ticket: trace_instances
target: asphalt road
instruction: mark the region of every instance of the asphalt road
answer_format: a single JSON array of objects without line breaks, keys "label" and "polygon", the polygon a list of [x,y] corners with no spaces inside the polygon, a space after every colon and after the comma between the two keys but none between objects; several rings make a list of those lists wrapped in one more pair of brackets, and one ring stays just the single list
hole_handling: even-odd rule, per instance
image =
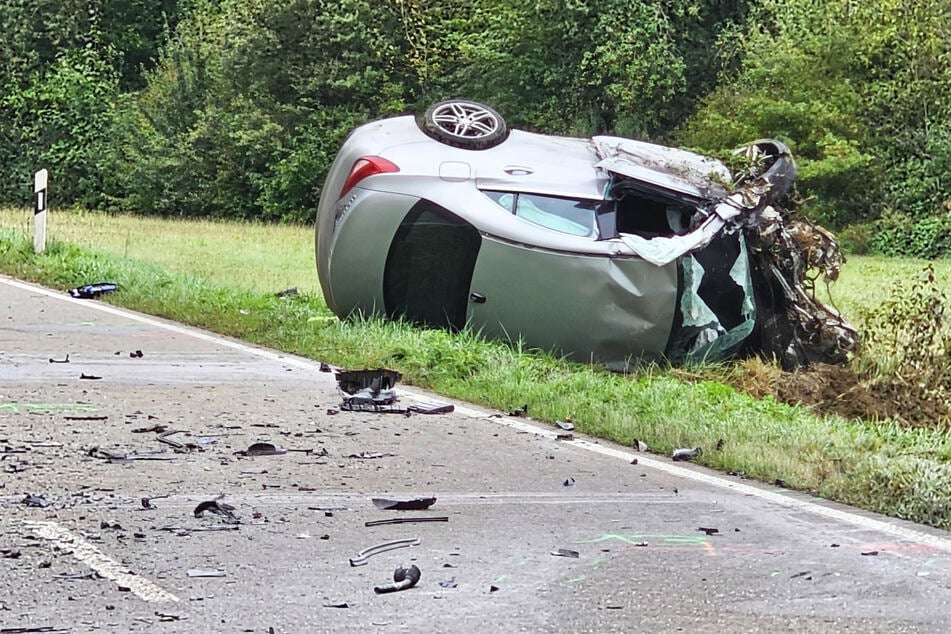
[{"label": "asphalt road", "polygon": [[[951,632],[951,535],[648,454],[590,439],[556,440],[557,428],[456,402],[453,414],[413,415],[341,412],[335,378],[318,363],[247,346],[206,333],[0,277],[0,632],[336,632],[340,631],[511,632]],[[412,564],[422,572],[415,588],[377,595],[373,588],[392,581],[395,568]],[[380,510],[371,500],[378,497],[406,500],[435,496],[435,504],[422,511]],[[369,556],[361,567],[350,563],[364,549],[387,542],[418,539],[419,543]],[[279,455],[247,457],[241,453],[260,441],[288,451]],[[235,518],[194,509],[203,502],[232,505]],[[401,407],[434,396],[400,388]],[[424,519],[436,521],[365,526],[366,521]]]}]

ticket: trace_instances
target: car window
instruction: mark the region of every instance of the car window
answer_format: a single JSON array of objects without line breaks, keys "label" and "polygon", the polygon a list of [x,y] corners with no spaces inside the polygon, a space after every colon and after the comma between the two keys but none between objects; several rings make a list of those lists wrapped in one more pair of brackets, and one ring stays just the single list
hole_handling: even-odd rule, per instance
[{"label": "car window", "polygon": [[486,195],[509,212],[529,222],[549,229],[576,236],[596,236],[595,212],[598,205],[598,201],[581,200],[536,194],[486,191]]}]

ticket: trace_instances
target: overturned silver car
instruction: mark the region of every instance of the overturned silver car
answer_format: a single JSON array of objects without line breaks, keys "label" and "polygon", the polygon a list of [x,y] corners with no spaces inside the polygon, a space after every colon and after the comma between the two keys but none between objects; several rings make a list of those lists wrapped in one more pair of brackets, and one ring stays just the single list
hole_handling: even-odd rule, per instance
[{"label": "overturned silver car", "polygon": [[838,246],[831,234],[805,221],[795,220],[780,204],[795,179],[795,165],[785,144],[763,139],[743,148],[746,168],[735,175],[720,161],[681,150],[618,137],[566,138],[508,129],[502,117],[490,107],[464,99],[436,103],[418,116],[401,116],[370,122],[355,129],[344,142],[325,181],[318,207],[316,251],[319,279],[328,305],[341,318],[357,312],[381,314],[427,326],[454,329],[470,327],[484,334],[623,370],[636,360],[716,360],[756,353],[779,359],[787,369],[815,362],[840,363],[856,343],[856,333],[836,311],[816,300],[809,268],[835,280],[840,264]]}]

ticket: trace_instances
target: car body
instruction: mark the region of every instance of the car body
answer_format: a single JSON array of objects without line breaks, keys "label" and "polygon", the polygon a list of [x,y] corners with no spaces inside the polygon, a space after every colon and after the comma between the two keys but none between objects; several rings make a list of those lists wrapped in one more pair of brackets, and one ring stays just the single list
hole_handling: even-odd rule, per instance
[{"label": "car body", "polygon": [[568,138],[507,129],[501,116],[486,105],[464,100],[450,100],[433,105],[423,113],[382,119],[358,126],[343,143],[328,173],[318,205],[316,253],[319,278],[327,304],[341,319],[355,313],[380,314],[426,326],[454,329],[471,328],[483,334],[622,370],[636,360],[721,359],[760,348],[766,316],[788,312],[780,284],[762,280],[768,275],[750,254],[749,225],[775,211],[771,205],[791,186],[796,170],[787,148],[777,141],[760,141],[748,146],[758,168],[740,184],[722,162],[686,151],[619,137]]}]

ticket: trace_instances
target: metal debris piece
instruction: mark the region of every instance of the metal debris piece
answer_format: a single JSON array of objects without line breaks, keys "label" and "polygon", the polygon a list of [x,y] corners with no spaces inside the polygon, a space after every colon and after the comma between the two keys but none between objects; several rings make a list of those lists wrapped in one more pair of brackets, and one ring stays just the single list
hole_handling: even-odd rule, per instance
[{"label": "metal debris piece", "polygon": [[563,486],[568,487],[572,486],[575,484],[575,480],[573,477],[569,477],[563,481]]},{"label": "metal debris piece", "polygon": [[556,421],[555,424],[561,429],[567,431],[573,431],[574,427],[573,423],[564,421]]},{"label": "metal debris piece", "polygon": [[239,451],[235,452],[235,454],[250,457],[283,455],[287,453],[287,449],[278,447],[273,444],[265,442],[258,442],[249,446],[247,450]]},{"label": "metal debris piece", "polygon": [[187,572],[187,576],[193,578],[212,578],[225,577],[226,573],[222,570],[208,569],[189,569]]},{"label": "metal debris piece", "polygon": [[207,511],[221,516],[226,523],[233,524],[239,523],[239,519],[234,513],[234,507],[218,500],[211,500],[202,502],[196,506],[193,512],[196,518],[200,517]]},{"label": "metal debris piece", "polygon": [[49,506],[49,502],[45,500],[45,498],[41,496],[32,494],[28,494],[22,499],[21,503],[29,507],[38,508],[44,508]]},{"label": "metal debris piece", "polygon": [[413,546],[420,544],[420,540],[417,536],[416,538],[405,538],[383,543],[361,550],[356,557],[350,559],[350,565],[354,567],[366,565],[369,557],[395,549]]},{"label": "metal debris piece", "polygon": [[348,458],[365,460],[382,458],[385,457],[394,457],[398,455],[394,453],[372,452],[367,452],[365,451],[358,454],[350,454]]},{"label": "metal debris piece", "polygon": [[378,594],[401,591],[415,586],[421,578],[421,570],[415,565],[411,565],[409,568],[399,567],[395,570],[393,575],[394,583],[374,587],[374,591]]},{"label": "metal debris piece", "polygon": [[49,358],[49,363],[53,364],[54,363],[61,364],[68,363],[70,362],[69,358],[69,354],[66,354],[64,359],[62,360],[58,360],[53,358]]},{"label": "metal debris piece", "polygon": [[577,558],[581,555],[578,551],[562,548],[560,548],[555,550],[550,553],[553,556],[572,558]]},{"label": "metal debris piece", "polygon": [[427,497],[425,498],[416,498],[408,500],[397,500],[382,498],[372,498],[372,502],[377,508],[385,510],[425,510],[432,506],[436,501],[436,497]]},{"label": "metal debris piece", "polygon": [[94,375],[88,375],[82,372],[79,378],[85,380],[99,380],[103,377],[100,376]]},{"label": "metal debris piece", "polygon": [[410,517],[392,518],[369,521],[365,522],[365,526],[368,527],[393,524],[416,523],[441,522],[448,522],[449,520],[448,516],[428,516],[426,517]]},{"label": "metal debris piece", "polygon": [[702,451],[701,447],[697,447],[693,448],[678,448],[673,451],[672,458],[675,461],[686,461],[699,456],[702,455]]},{"label": "metal debris piece", "polygon": [[91,284],[74,288],[69,290],[69,295],[74,298],[89,299],[97,298],[103,294],[112,292],[118,289],[118,285],[114,283],[104,282],[102,283]]},{"label": "metal debris piece", "polygon": [[402,377],[401,373],[392,370],[382,369],[374,370],[341,370],[336,372],[337,384],[343,398],[341,409],[352,411],[386,411],[388,407],[397,401],[397,396],[393,388]]},{"label": "metal debris piece", "polygon": [[454,411],[454,405],[447,403],[436,401],[427,401],[423,402],[418,402],[405,408],[407,412],[431,415],[451,413]]},{"label": "metal debris piece", "polygon": [[703,532],[707,535],[711,535],[718,534],[719,530],[718,528],[704,527],[698,527],[697,530]]}]

